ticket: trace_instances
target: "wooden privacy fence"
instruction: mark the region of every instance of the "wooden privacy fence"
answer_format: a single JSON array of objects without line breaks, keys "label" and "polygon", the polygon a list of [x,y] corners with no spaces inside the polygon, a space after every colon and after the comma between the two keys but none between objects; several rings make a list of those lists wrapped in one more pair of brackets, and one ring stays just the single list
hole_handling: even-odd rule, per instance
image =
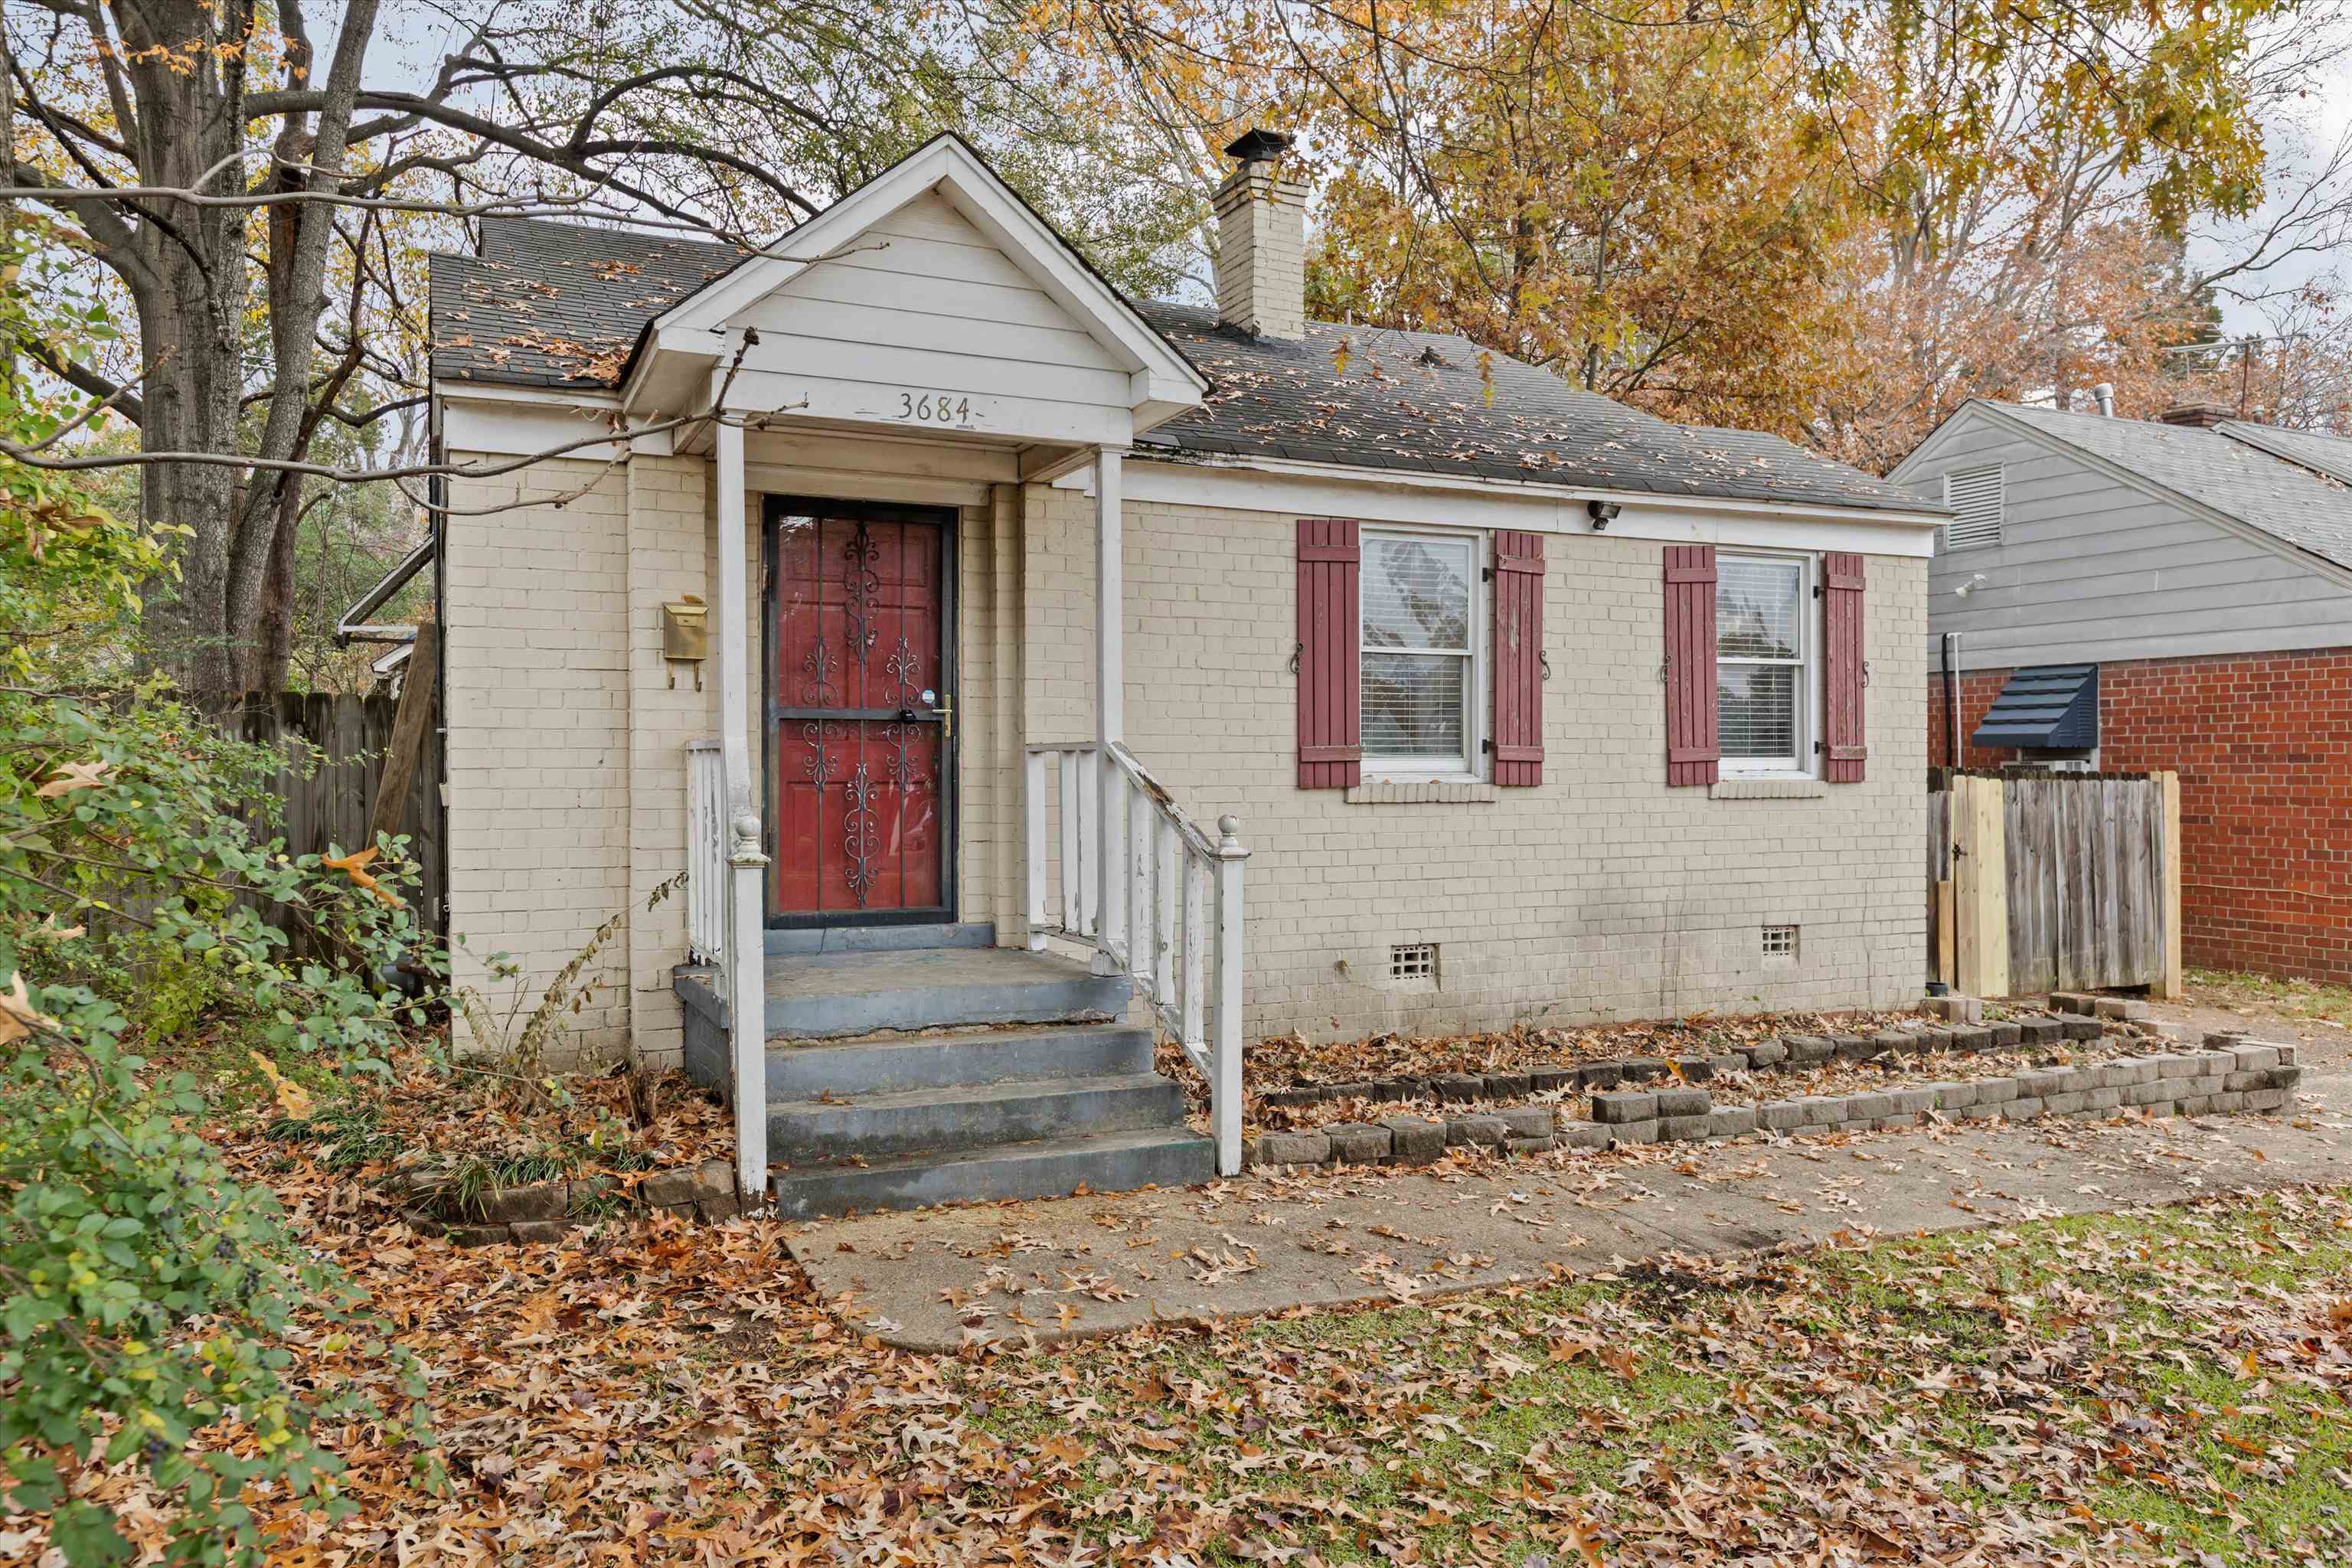
[{"label": "wooden privacy fence", "polygon": [[1938,771],[1928,795],[1929,974],[1964,994],[1989,996],[2143,986],[2158,997],[2180,994],[2179,795],[2177,773],[1974,773]]},{"label": "wooden privacy fence", "polygon": [[[292,692],[248,698],[229,720],[240,740],[278,747],[290,760],[275,776],[275,792],[285,805],[280,832],[291,854],[323,852],[331,844],[348,852],[372,842],[378,787],[395,728],[397,703],[392,697]],[[394,831],[407,834],[423,878],[416,906],[419,922],[428,930],[443,929],[442,815],[439,790],[442,738],[437,723],[425,722]],[[306,777],[292,763],[292,741],[307,742],[325,753],[317,769]],[[305,950],[300,930],[289,929],[298,952]]]}]

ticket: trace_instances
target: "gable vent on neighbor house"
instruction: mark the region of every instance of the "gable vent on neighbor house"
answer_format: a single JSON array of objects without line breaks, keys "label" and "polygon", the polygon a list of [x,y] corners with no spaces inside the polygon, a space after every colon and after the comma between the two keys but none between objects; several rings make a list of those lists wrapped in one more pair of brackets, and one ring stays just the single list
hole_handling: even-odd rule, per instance
[{"label": "gable vent on neighbor house", "polygon": [[1944,501],[1956,514],[1945,527],[1945,547],[1948,551],[2001,543],[2005,499],[2004,469],[1999,464],[1949,472],[1944,478]]}]

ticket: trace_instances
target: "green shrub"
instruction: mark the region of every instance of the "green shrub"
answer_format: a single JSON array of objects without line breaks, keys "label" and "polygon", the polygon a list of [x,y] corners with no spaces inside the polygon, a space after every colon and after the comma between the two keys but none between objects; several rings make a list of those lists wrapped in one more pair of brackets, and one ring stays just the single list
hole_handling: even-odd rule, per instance
[{"label": "green shrub", "polygon": [[[243,1182],[195,1130],[206,1108],[189,1077],[157,1075],[134,1043],[220,1014],[276,1055],[375,1072],[418,1009],[373,979],[395,956],[434,960],[436,949],[403,903],[400,872],[383,873],[382,896],[345,870],[254,837],[278,755],[236,742],[153,684],[95,699],[83,693],[132,668],[140,584],[163,569],[161,539],[106,516],[61,477],[0,455],[0,1486],[15,1507],[47,1513],[53,1542],[72,1565],[121,1560],[130,1546],[106,1510],[70,1494],[59,1460],[140,1465],[176,1502],[164,1556],[174,1564],[255,1560],[259,1549],[242,1490],[262,1482],[334,1509],[336,1464],[316,1434],[362,1407],[346,1394],[312,1392],[293,1374],[292,1315],[326,1319],[366,1344],[372,1331],[347,1280],[303,1251],[267,1187]],[[0,438],[29,450],[71,415],[35,395],[12,366],[0,382]],[[0,342],[49,341],[22,322],[22,298],[0,290]],[[331,957],[291,959],[286,931],[300,927]]]}]

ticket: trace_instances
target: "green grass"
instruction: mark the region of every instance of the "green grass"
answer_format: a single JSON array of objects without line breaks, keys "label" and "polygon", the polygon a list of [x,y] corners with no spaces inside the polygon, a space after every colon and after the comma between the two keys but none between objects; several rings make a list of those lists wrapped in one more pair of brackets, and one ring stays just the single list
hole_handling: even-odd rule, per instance
[{"label": "green grass", "polygon": [[2254,1006],[2288,1017],[2328,1022],[2352,1027],[2352,987],[2311,981],[2284,980],[2252,973],[2192,970],[2185,975],[2192,1001],[2226,1008]]},{"label": "green grass", "polygon": [[[1082,1388],[1107,1408],[1094,1420],[990,1391],[991,1372],[969,1372],[964,1386],[990,1405],[979,1426],[1013,1451],[1079,1443],[1087,1454],[1055,1495],[1108,1549],[1165,1513],[1136,1470],[1179,1476],[1209,1504],[1279,1521],[1273,1533],[1336,1563],[1379,1562],[1404,1530],[1425,1562],[1559,1560],[1563,1498],[1622,1546],[1671,1521],[1688,1496],[1730,1497],[1709,1519],[1728,1532],[1808,1530],[1879,1488],[1921,1500],[1916,1551],[1930,1556],[2005,1518],[2025,1517],[2099,1562],[2209,1552],[2224,1563],[2352,1561],[2352,1381],[2314,1346],[2352,1358],[2329,1306],[2352,1295],[2352,1204],[2332,1194],[2074,1219],[1772,1261],[1710,1276],[1649,1273],[1445,1303],[1258,1323],[1225,1336],[1074,1346],[1050,1357],[1056,1386]],[[1139,1429],[1174,1438],[1174,1449],[1137,1449],[1120,1436]],[[1237,1468],[1237,1442],[1263,1450]]]}]

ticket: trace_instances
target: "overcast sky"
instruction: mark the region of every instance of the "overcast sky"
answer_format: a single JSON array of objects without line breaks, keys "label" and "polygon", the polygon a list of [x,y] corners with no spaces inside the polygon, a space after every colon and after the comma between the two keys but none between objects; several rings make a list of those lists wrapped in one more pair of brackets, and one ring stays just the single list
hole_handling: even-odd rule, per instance
[{"label": "overcast sky", "polygon": [[[2282,163],[2299,155],[2315,156],[2336,146],[2352,129],[2352,53],[2339,58],[2296,106],[2294,116],[2266,126],[2274,162]],[[2263,288],[2290,289],[2337,270],[2352,270],[2352,256],[2329,253],[2293,257],[2257,279],[2242,280],[2250,289]],[[2223,298],[2221,303],[2226,324],[2233,331],[2258,331],[2263,324],[2262,307]],[[2214,240],[2192,247],[2191,262],[2207,266],[2226,254],[2229,231],[2224,228]],[[2271,219],[2277,208],[2276,193],[2289,184],[2291,171],[2280,166],[2268,183],[2273,195],[2252,222],[2256,225]]]}]

